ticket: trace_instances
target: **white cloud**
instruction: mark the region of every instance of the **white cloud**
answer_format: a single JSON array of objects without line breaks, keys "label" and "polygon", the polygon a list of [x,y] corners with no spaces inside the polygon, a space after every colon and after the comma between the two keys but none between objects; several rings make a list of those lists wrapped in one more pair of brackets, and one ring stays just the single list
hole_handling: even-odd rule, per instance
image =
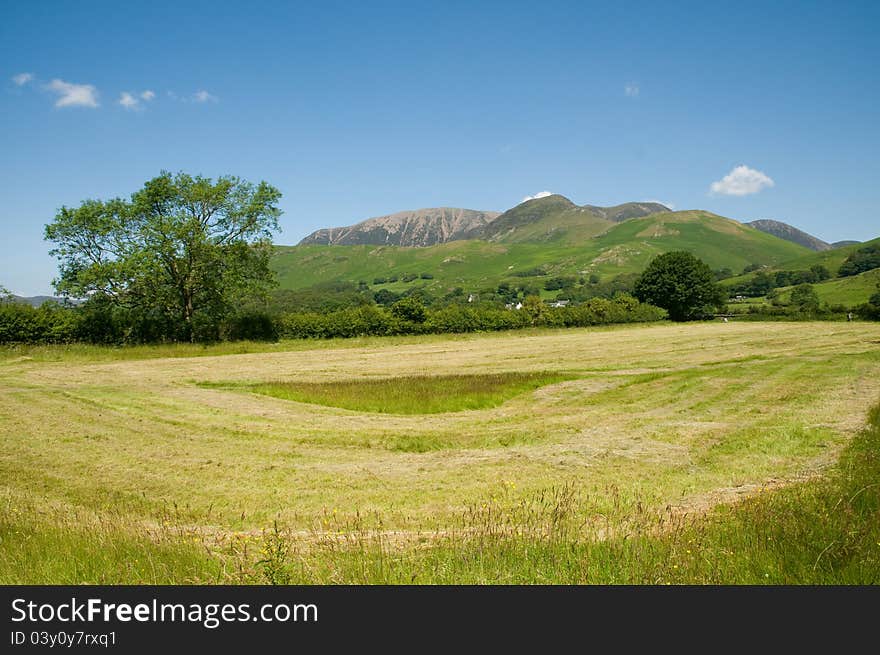
[{"label": "white cloud", "polygon": [[640,89],[639,85],[634,83],[629,84],[625,85],[624,90],[626,97],[638,97],[640,93]]},{"label": "white cloud", "polygon": [[192,100],[199,103],[214,102],[218,101],[217,97],[204,90],[199,90],[192,96]]},{"label": "white cloud", "polygon": [[541,191],[531,196],[527,196],[522,199],[520,204],[527,201],[547,197],[554,194],[549,191]]},{"label": "white cloud", "polygon": [[131,93],[126,92],[122,92],[118,101],[118,104],[127,109],[131,110],[138,109],[140,104],[138,99],[134,97]]},{"label": "white cloud", "polygon": [[128,92],[122,92],[118,101],[118,104],[129,110],[142,110],[143,108],[140,100],[149,101],[155,98],[155,93],[151,90],[146,90],[136,94]]},{"label": "white cloud", "polygon": [[741,164],[730,171],[731,172],[720,180],[712,183],[710,189],[712,194],[743,196],[757,193],[766,188],[772,187],[776,184],[771,178],[762,172]]},{"label": "white cloud", "polygon": [[95,108],[99,106],[97,98],[97,91],[95,87],[91,85],[70,83],[59,79],[54,79],[45,87],[49,90],[55,93],[59,96],[55,103],[55,107],[73,107],[77,106]]},{"label": "white cloud", "polygon": [[34,75],[28,72],[24,72],[13,76],[12,81],[18,86],[22,86],[30,82],[34,79]]}]

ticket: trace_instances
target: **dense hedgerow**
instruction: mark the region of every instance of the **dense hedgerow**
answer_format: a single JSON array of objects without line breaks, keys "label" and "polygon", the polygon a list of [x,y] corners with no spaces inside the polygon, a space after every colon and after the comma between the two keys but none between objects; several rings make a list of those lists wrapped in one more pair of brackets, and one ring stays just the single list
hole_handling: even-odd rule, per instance
[{"label": "dense hedgerow", "polygon": [[453,305],[440,309],[425,311],[424,320],[417,321],[404,319],[402,314],[374,306],[366,306],[329,313],[288,313],[278,319],[278,335],[285,338],[323,338],[438,333],[459,333],[507,330],[536,326],[559,327],[582,327],[606,324],[657,321],[666,314],[658,308],[641,303],[629,296],[620,296],[612,300],[595,298],[577,306],[556,308],[546,306],[540,303],[528,304],[520,310],[511,310]]},{"label": "dense hedgerow", "polygon": [[[663,310],[641,303],[629,296],[621,295],[614,299],[594,298],[575,306],[556,308],[547,306],[535,298],[519,311],[482,306],[451,305],[437,309],[426,308],[410,297],[387,307],[367,305],[328,312],[291,312],[275,316],[259,311],[243,311],[220,322],[196,322],[195,332],[198,341],[275,340],[279,338],[325,338],[481,332],[505,330],[537,326],[558,327],[580,327],[605,324],[655,321],[664,318]],[[139,344],[177,341],[179,336],[163,315],[133,314],[112,306],[89,303],[79,307],[69,307],[48,303],[38,308],[16,303],[1,303],[0,308],[0,343],[28,343],[37,344],[82,342],[102,344]]]},{"label": "dense hedgerow", "polygon": [[11,302],[2,302],[0,306],[0,343],[68,343],[79,339],[81,328],[81,316],[72,310],[54,303],[46,303],[37,309],[29,305]]}]

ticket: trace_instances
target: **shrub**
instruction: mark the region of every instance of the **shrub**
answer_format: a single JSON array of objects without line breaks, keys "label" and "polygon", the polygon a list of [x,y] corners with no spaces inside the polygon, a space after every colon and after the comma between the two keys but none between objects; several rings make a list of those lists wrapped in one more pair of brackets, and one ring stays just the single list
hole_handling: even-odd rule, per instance
[{"label": "shrub", "polygon": [[418,297],[414,296],[408,296],[394,303],[391,307],[391,314],[400,320],[416,323],[424,323],[426,316],[426,311],[424,305]]},{"label": "shrub", "polygon": [[22,303],[12,302],[1,302],[0,307],[0,343],[66,343],[74,341],[79,337],[80,318],[72,308],[64,307],[53,302],[48,302],[37,308]]},{"label": "shrub", "polygon": [[278,337],[278,329],[276,324],[268,313],[255,311],[235,315],[226,321],[222,330],[222,336],[226,339],[232,341],[243,340],[266,341],[276,341]]},{"label": "shrub", "polygon": [[551,291],[573,287],[577,283],[577,278],[573,276],[557,276],[547,280],[544,285],[545,290]]},{"label": "shrub", "polygon": [[805,313],[814,313],[819,310],[820,303],[818,295],[814,288],[811,284],[800,284],[791,291],[791,304],[798,310]]}]

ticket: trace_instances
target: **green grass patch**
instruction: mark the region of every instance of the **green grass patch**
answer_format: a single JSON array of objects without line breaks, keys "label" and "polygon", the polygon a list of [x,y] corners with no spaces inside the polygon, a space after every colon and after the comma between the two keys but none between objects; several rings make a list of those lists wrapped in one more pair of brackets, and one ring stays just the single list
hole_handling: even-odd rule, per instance
[{"label": "green grass patch", "polygon": [[569,375],[544,372],[509,372],[505,373],[432,376],[404,376],[380,379],[359,379],[324,382],[270,382],[246,385],[242,388],[252,392],[282,399],[365,412],[397,414],[428,414],[492,408],[519,394],[547,385],[571,379]]}]

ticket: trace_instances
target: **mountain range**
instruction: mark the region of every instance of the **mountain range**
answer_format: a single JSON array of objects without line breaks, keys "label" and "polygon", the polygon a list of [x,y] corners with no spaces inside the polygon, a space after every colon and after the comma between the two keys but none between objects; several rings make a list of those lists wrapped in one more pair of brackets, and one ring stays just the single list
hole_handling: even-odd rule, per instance
[{"label": "mountain range", "polygon": [[[378,245],[412,247],[429,247],[453,241],[475,239],[493,242],[557,241],[560,237],[571,242],[597,236],[623,221],[672,211],[667,207],[657,202],[631,202],[609,207],[576,204],[564,196],[554,194],[524,202],[504,212],[445,207],[410,210],[367,219],[349,226],[319,229],[301,240],[299,245]],[[789,224],[774,219],[759,219],[744,224],[753,228],[818,252],[856,243],[852,241],[828,243]]]},{"label": "mountain range", "polygon": [[[524,202],[505,212],[485,211],[447,207],[412,210],[367,219],[350,226],[319,229],[301,240],[299,245],[388,245],[410,247],[428,247],[453,241],[473,239],[509,242],[551,239],[561,228],[568,232],[575,231],[579,237],[593,236],[624,220],[669,211],[667,207],[657,203],[627,203],[611,207],[578,206],[563,196],[556,194]],[[552,216],[553,220],[549,222],[543,220]]]},{"label": "mountain range", "polygon": [[773,266],[814,252],[807,247],[743,223],[702,210],[673,211],[661,203],[632,202],[610,207],[576,204],[559,194],[528,200],[500,214],[495,212],[446,208],[418,210],[369,219],[350,226],[316,231],[296,246],[277,246],[272,262],[282,288],[300,289],[331,281],[363,282],[375,287],[387,285],[400,292],[417,282],[436,289],[479,288],[528,277],[538,270],[547,275],[611,277],[640,272],[654,256],[672,250],[688,250],[704,260],[710,267],[738,272],[748,265]]}]

